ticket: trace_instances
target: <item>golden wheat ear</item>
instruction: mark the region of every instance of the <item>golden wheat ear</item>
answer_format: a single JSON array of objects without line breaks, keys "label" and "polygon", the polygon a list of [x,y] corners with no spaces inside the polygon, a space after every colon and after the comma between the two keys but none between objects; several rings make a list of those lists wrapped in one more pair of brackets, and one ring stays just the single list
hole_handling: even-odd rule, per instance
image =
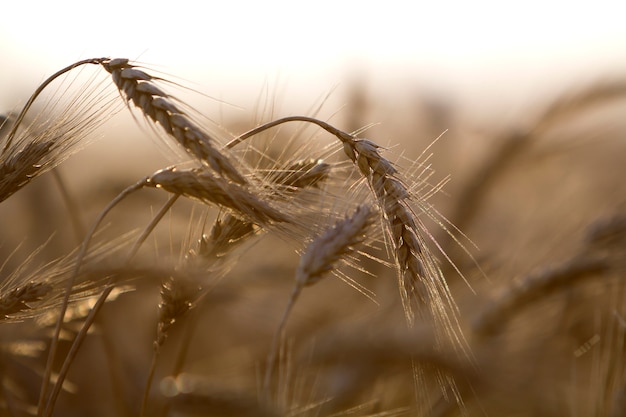
[{"label": "golden wheat ear", "polygon": [[411,325],[415,322],[415,312],[426,310],[440,334],[440,342],[450,342],[467,355],[467,344],[462,333],[457,317],[457,308],[436,258],[427,244],[427,239],[435,240],[420,219],[414,208],[421,209],[424,205],[421,199],[426,198],[410,191],[396,165],[383,156],[383,148],[373,141],[358,138],[316,118],[301,116],[288,116],[259,126],[235,138],[225,145],[227,149],[232,148],[263,131],[288,122],[303,122],[317,125],[336,137],[342,144],[344,153],[351,160],[366,183],[377,202],[386,234],[386,242],[389,252],[395,261],[398,276],[399,288],[407,322]]},{"label": "golden wheat ear", "polygon": [[205,203],[219,205],[234,212],[259,225],[267,225],[272,222],[289,222],[289,217],[271,206],[252,192],[238,184],[236,184],[214,175],[207,168],[181,169],[171,167],[159,171],[150,176],[147,181],[147,185],[163,189],[172,193],[195,199]]},{"label": "golden wheat ear", "polygon": [[127,59],[113,59],[101,62],[104,69],[110,73],[116,86],[125,96],[126,100],[133,103],[144,115],[149,120],[160,125],[167,135],[174,139],[185,151],[196,158],[219,174],[239,184],[244,184],[248,182],[226,155],[216,149],[216,140],[197,124],[175,103],[173,98],[157,86],[154,82],[161,79],[140,70]]}]

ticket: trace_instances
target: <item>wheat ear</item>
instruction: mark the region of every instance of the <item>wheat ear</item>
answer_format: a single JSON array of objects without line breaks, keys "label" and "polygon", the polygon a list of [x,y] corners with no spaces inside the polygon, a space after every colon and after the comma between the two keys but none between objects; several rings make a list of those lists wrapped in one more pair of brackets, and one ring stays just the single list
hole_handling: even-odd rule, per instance
[{"label": "wheat ear", "polygon": [[[50,353],[52,359],[56,353],[56,346],[69,295],[69,289],[78,273],[83,259],[86,253],[90,239],[106,214],[118,203],[128,195],[144,187],[153,187],[162,188],[177,195],[182,195],[228,208],[249,219],[255,224],[268,225],[272,222],[288,222],[288,217],[261,200],[255,195],[247,191],[240,185],[213,175],[206,168],[198,168],[187,170],[180,170],[172,167],[160,171],[139,181],[125,190],[112,201],[100,214],[87,235],[79,252],[73,277],[68,282],[68,287],[61,311]],[[51,413],[62,383],[68,371],[73,357],[82,343],[87,331],[105,300],[114,288],[114,283],[107,286],[100,296],[97,303],[85,322],[81,331],[77,336],[65,361],[59,378],[51,394],[46,407],[46,414]],[[40,410],[43,405],[43,399],[47,392],[47,382],[43,383],[40,404]],[[131,257],[146,236],[145,232],[131,251]],[[160,219],[164,211],[160,213],[147,230],[151,230],[156,222]],[[51,369],[47,368],[46,375],[50,375]],[[169,199],[172,204],[175,199]],[[169,209],[169,203],[165,207]]]},{"label": "wheat ear", "polygon": [[448,338],[459,346],[465,346],[455,314],[456,308],[443,274],[422,235],[426,233],[428,237],[432,238],[411,208],[411,203],[420,198],[412,194],[401,180],[395,166],[380,153],[381,147],[371,141],[357,138],[323,121],[311,117],[301,116],[289,116],[265,124],[250,130],[227,143],[224,148],[231,148],[264,130],[289,122],[297,121],[315,124],[333,135],[342,142],[345,154],[352,160],[368,183],[379,204],[380,210],[385,220],[387,235],[393,247],[393,254],[398,270],[399,285],[406,318],[409,324],[413,324],[414,318],[412,303],[416,301],[425,303],[430,310],[432,317]]},{"label": "wheat ear", "polygon": [[309,159],[300,160],[283,167],[278,167],[270,172],[269,176],[269,180],[273,183],[285,186],[294,189],[299,189],[309,187],[318,187],[319,184],[327,180],[330,174],[331,166],[320,159]]},{"label": "wheat ear", "polygon": [[144,115],[155,123],[160,124],[167,134],[173,138],[190,154],[194,156],[209,166],[219,174],[223,175],[236,182],[242,184],[247,182],[226,156],[217,150],[213,144],[215,140],[195,123],[172,101],[170,96],[157,87],[153,81],[158,79],[137,68],[126,59],[111,59],[101,63],[105,70],[111,74],[115,84],[125,95],[127,100],[131,102],[142,111]]},{"label": "wheat ear", "polygon": [[53,148],[53,143],[49,142],[30,142],[14,153],[0,156],[0,202],[8,198],[27,184],[42,172],[44,165],[40,164]]},{"label": "wheat ear", "polygon": [[303,288],[315,284],[325,275],[335,269],[338,263],[355,253],[359,244],[365,240],[368,227],[372,224],[376,211],[368,206],[359,206],[352,215],[338,222],[311,241],[304,250],[295,274],[295,284],[286,308],[274,336],[268,356],[263,388],[269,401],[269,388],[273,372],[274,364],[276,360],[288,317]]},{"label": "wheat ear", "polygon": [[157,328],[157,336],[154,342],[152,359],[148,376],[142,400],[139,417],[143,417],[146,413],[149,394],[151,387],[161,346],[165,343],[169,330],[173,324],[190,310],[201,289],[200,287],[184,280],[170,277],[161,284],[161,302],[159,305],[159,318]]}]

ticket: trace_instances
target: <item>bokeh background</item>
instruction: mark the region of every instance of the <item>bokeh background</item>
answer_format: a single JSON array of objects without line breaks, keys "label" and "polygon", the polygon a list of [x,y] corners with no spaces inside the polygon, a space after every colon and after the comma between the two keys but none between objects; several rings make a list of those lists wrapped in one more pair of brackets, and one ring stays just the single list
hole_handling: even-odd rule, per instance
[{"label": "bokeh background", "polygon": [[0,51],[3,63],[0,73],[0,108],[11,108],[34,88],[43,77],[78,59],[103,56],[126,57],[159,66],[167,71],[202,85],[216,97],[241,106],[249,106],[265,83],[278,79],[290,94],[283,95],[286,101],[303,101],[304,105],[334,86],[350,84],[357,76],[390,96],[403,95],[409,85],[431,94],[446,94],[460,106],[474,109],[478,102],[498,108],[522,105],[538,92],[558,91],[582,79],[588,80],[621,72],[625,66],[626,32],[622,19],[622,5],[617,1],[533,1],[506,3],[494,1],[392,1],[370,5],[353,1],[328,1],[310,2],[266,1],[195,2],[183,0],[175,2],[112,1],[104,3],[24,1],[3,3],[0,30]]},{"label": "bokeh background", "polygon": [[[431,202],[473,242],[460,237],[471,257],[437,226],[430,229],[469,283],[464,282],[446,262],[442,263],[459,306],[461,323],[482,373],[465,399],[469,414],[555,416],[603,415],[623,416],[626,393],[624,353],[626,349],[624,265],[626,242],[626,33],[620,1],[527,1],[523,2],[385,1],[372,5],[350,1],[253,1],[182,2],[4,2],[0,27],[0,113],[19,109],[43,79],[68,64],[91,56],[129,57],[195,90],[189,96],[203,113],[234,135],[279,115],[309,114],[323,101],[319,116],[350,132],[373,123],[366,135],[409,163],[442,134],[432,148],[433,183],[450,175],[450,182]],[[301,399],[294,394],[291,415],[382,415],[417,415],[411,359],[395,353],[405,348],[433,347],[428,337],[416,341],[404,325],[393,272],[373,264],[373,275],[362,283],[377,294],[378,306],[336,279],[311,288],[293,313],[288,330],[295,358],[307,357],[293,368]],[[225,415],[225,408],[257,399],[258,373],[292,285],[292,273],[297,258],[287,243],[272,240],[253,248],[198,309],[189,327],[197,326],[184,370],[200,386],[197,403],[181,401],[176,415]],[[77,359],[70,379],[79,390],[60,397],[59,415],[136,415],[151,356],[158,311],[158,281],[142,280],[137,290],[107,305],[95,333]],[[87,225],[126,185],[173,162],[129,114],[122,113],[95,132],[98,139],[58,169],[79,207],[79,218]],[[68,253],[78,245],[66,208],[50,175],[44,175],[0,205],[0,256],[7,272],[18,267],[36,248],[51,239],[40,255],[49,260]],[[480,329],[480,321],[501,298],[523,284],[599,254],[606,256],[609,271],[534,294],[535,298],[510,317],[502,314],[494,335]],[[112,214],[108,232],[115,237],[144,224],[164,201],[163,195],[148,193]],[[164,402],[161,382],[166,384],[186,328],[175,328],[162,353],[153,392],[155,410]],[[372,383],[364,387],[354,380],[347,403],[325,409],[320,405],[332,389],[363,371]],[[187,234],[193,208],[183,201],[180,213],[169,216],[156,240]],[[43,355],[16,369],[27,399],[37,395],[39,380],[27,371],[42,365]],[[26,322],[23,327],[0,329],[4,341],[33,331]],[[360,360],[347,365],[324,349],[325,343]],[[456,415],[458,408],[445,400],[443,410],[423,415]],[[328,356],[324,367],[305,361],[315,352]],[[177,256],[177,249],[161,248],[148,256]],[[310,378],[328,382],[328,386],[310,385]],[[223,400],[213,409],[204,401]],[[362,347],[364,333],[373,344]],[[429,399],[439,405],[438,391]],[[236,408],[231,415],[246,415]]]}]

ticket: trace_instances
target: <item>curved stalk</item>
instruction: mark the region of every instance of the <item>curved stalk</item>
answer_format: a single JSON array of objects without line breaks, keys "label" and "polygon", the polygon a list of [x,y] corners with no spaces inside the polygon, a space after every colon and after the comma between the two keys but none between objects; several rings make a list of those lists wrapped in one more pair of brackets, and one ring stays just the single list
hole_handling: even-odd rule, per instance
[{"label": "curved stalk", "polygon": [[80,66],[87,64],[97,64],[99,65],[108,60],[108,58],[92,58],[90,59],[82,60],[68,66],[58,71],[47,79],[37,88],[19,114],[8,135],[7,140],[1,152],[5,153],[10,146],[19,126],[23,120],[26,114],[40,93],[53,81],[60,76]]}]

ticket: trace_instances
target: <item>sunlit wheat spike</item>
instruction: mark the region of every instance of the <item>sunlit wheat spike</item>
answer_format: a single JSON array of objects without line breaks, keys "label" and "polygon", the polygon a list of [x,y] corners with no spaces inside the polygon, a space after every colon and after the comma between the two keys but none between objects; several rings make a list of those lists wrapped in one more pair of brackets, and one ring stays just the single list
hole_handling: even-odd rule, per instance
[{"label": "sunlit wheat spike", "polygon": [[67,74],[84,64],[98,64],[100,59],[92,59],[77,62],[55,73],[40,84],[17,116],[2,117],[2,126],[0,130],[0,202],[6,199],[26,185],[35,178],[60,164],[80,147],[85,145],[87,136],[116,112],[115,103],[116,99],[111,90],[103,83],[102,72],[98,67],[96,72],[89,72],[84,68],[75,74]]},{"label": "sunlit wheat spike", "polygon": [[270,173],[270,180],[275,183],[296,188],[317,187],[320,183],[325,181],[330,175],[331,166],[320,159],[306,159],[297,161],[285,167],[279,167]]},{"label": "sunlit wheat spike", "polygon": [[313,240],[306,248],[300,259],[299,265],[296,271],[296,281],[299,286],[309,286],[318,281],[327,273],[335,269],[339,261],[355,250],[356,246],[364,241],[367,229],[372,223],[376,211],[367,205],[357,207],[352,215],[338,222]]},{"label": "sunlit wheat spike", "polygon": [[413,304],[420,301],[419,307],[424,306],[429,309],[436,324],[446,337],[458,345],[467,345],[462,339],[456,315],[456,306],[451,295],[446,281],[434,255],[429,248],[424,237],[433,238],[412,209],[412,205],[423,206],[422,196],[412,194],[402,180],[401,174],[391,161],[381,155],[382,147],[370,140],[358,138],[316,118],[304,116],[288,116],[254,128],[229,142],[225,148],[231,148],[245,140],[263,131],[284,123],[297,121],[315,124],[332,134],[342,142],[344,152],[357,167],[360,173],[366,180],[377,201],[384,218],[386,231],[397,266],[400,288],[405,314],[410,325],[414,322]]},{"label": "sunlit wheat spike", "polygon": [[394,253],[399,272],[401,294],[407,318],[410,324],[415,319],[411,304],[417,300],[430,309],[433,317],[452,338],[456,338],[449,311],[453,304],[446,282],[436,260],[430,251],[422,234],[425,228],[413,213],[410,203],[414,197],[398,176],[398,171],[392,163],[380,154],[381,147],[368,140],[344,138],[344,150],[357,166],[362,174],[367,180],[381,207],[385,220],[388,236],[393,245]]},{"label": "sunlit wheat spike", "polygon": [[175,279],[171,276],[161,284],[161,302],[159,305],[159,317],[157,333],[157,337],[155,341],[155,346],[162,346],[166,339],[169,329],[175,322],[179,318],[188,312],[192,307],[201,289],[198,285],[196,285],[189,281],[179,278]]},{"label": "sunlit wheat spike", "polygon": [[295,284],[286,308],[276,331],[268,357],[263,387],[268,400],[270,396],[270,386],[275,362],[287,320],[294,305],[303,289],[316,283],[328,273],[338,268],[341,261],[348,258],[358,250],[357,246],[367,238],[367,229],[373,222],[376,210],[367,205],[357,206],[353,214],[337,222],[312,240],[304,250],[295,274]]},{"label": "sunlit wheat spike", "polygon": [[246,180],[224,154],[220,153],[214,146],[214,139],[204,130],[196,124],[173,103],[168,95],[152,83],[156,78],[137,68],[126,59],[112,59],[102,63],[103,68],[111,74],[114,82],[120,91],[124,92],[126,98],[142,111],[144,115],[155,123],[160,124],[167,134],[173,138],[189,153],[208,165],[219,174],[225,176],[238,183],[245,184]]},{"label": "sunlit wheat spike", "polygon": [[272,222],[289,222],[288,216],[274,208],[254,194],[241,186],[211,174],[209,170],[202,168],[187,169],[181,170],[174,167],[158,171],[147,179],[147,185],[160,188],[172,193],[181,195],[207,203],[215,204],[232,210],[258,225],[267,225]]},{"label": "sunlit wheat spike", "polygon": [[203,235],[199,242],[198,255],[204,258],[221,258],[237,246],[244,242],[247,238],[255,234],[258,229],[254,224],[227,213],[221,218],[216,219],[209,235]]}]

